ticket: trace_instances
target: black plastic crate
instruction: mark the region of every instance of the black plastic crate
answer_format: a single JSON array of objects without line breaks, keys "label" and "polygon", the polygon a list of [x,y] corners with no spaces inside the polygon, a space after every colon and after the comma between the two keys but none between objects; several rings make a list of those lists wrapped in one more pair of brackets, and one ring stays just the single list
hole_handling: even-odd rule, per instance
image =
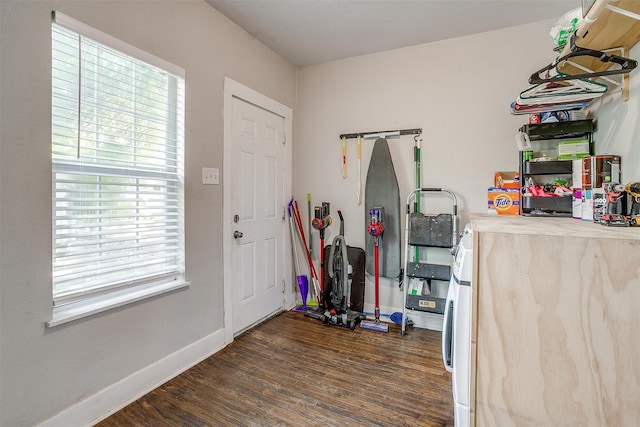
[{"label": "black plastic crate", "polygon": [[523,214],[529,214],[537,212],[544,214],[544,213],[553,214],[561,216],[571,216],[573,209],[573,201],[571,196],[553,197],[554,196],[546,197],[522,196],[520,201]]},{"label": "black plastic crate", "polygon": [[523,174],[526,175],[559,174],[572,174],[572,160],[560,160],[558,161],[534,162],[527,161],[523,163]]},{"label": "black plastic crate", "polygon": [[582,135],[586,133],[591,133],[595,131],[595,123],[590,119],[586,119],[584,120],[579,120],[571,121],[523,125],[520,130],[527,133],[531,140],[535,140],[553,138],[564,138],[576,135]]}]

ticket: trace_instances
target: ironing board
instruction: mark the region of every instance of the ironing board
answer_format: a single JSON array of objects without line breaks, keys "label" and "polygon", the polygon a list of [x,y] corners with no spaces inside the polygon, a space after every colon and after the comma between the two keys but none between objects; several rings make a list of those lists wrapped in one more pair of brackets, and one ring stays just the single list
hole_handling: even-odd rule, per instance
[{"label": "ironing board", "polygon": [[[369,212],[371,208],[380,207],[384,208],[384,216],[383,221],[384,231],[379,250],[380,261],[379,272],[380,276],[395,279],[399,277],[401,272],[401,208],[398,184],[387,140],[383,138],[379,138],[375,141],[365,183],[365,224],[369,223]],[[366,240],[366,272],[371,275],[375,275],[374,266],[374,260],[373,237],[367,233]]]}]

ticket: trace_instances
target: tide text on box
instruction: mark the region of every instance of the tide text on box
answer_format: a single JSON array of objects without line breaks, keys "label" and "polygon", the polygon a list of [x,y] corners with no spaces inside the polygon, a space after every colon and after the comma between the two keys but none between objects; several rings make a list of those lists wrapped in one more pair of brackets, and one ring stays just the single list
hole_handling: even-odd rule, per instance
[{"label": "tide text on box", "polygon": [[488,213],[496,215],[519,215],[520,193],[520,189],[510,188],[500,188],[490,187],[488,190]]}]

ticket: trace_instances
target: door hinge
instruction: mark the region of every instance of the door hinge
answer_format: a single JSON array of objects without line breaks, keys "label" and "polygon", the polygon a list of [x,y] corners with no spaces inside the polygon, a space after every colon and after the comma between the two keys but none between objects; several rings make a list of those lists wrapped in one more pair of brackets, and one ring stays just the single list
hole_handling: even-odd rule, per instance
[{"label": "door hinge", "polygon": [[282,293],[285,294],[286,292],[286,284],[285,280],[282,280]]},{"label": "door hinge", "polygon": [[283,137],[282,144],[285,145],[286,145],[287,137],[286,132],[283,132]]},{"label": "door hinge", "polygon": [[283,207],[282,212],[282,221],[284,222],[286,218],[287,212],[287,207]]}]

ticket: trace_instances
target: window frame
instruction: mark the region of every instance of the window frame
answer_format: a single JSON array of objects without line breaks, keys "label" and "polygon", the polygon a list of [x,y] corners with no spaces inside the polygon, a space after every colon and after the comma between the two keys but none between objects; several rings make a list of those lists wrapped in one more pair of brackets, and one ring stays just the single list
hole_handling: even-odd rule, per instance
[{"label": "window frame", "polygon": [[[52,39],[55,24],[134,59],[158,68],[176,77],[182,85],[181,98],[176,96],[175,103],[181,103],[181,123],[177,126],[180,133],[177,138],[177,145],[174,161],[178,179],[166,186],[175,188],[170,194],[177,198],[178,222],[178,265],[177,270],[169,274],[128,282],[124,280],[111,287],[102,290],[95,288],[90,294],[77,293],[69,298],[54,296],[53,269],[51,286],[53,307],[51,320],[45,323],[47,327],[51,327],[168,292],[187,287],[191,284],[186,279],[184,231],[185,220],[184,213],[184,84],[185,73],[182,68],[89,26],[57,11],[52,11]],[[65,167],[65,161],[55,160],[52,150],[52,242],[55,242],[56,222],[56,184],[55,175],[61,167]],[[109,166],[100,164],[93,167],[97,177],[107,176]],[[71,170],[80,166],[70,163],[66,166]],[[153,172],[141,171],[141,175],[153,176]],[[140,201],[139,190],[135,190],[136,200]],[[161,206],[166,207],[166,196],[159,198],[165,202]],[[52,130],[52,149],[54,144]],[[56,253],[52,252],[52,261]],[[52,85],[54,80],[52,68]]]}]

